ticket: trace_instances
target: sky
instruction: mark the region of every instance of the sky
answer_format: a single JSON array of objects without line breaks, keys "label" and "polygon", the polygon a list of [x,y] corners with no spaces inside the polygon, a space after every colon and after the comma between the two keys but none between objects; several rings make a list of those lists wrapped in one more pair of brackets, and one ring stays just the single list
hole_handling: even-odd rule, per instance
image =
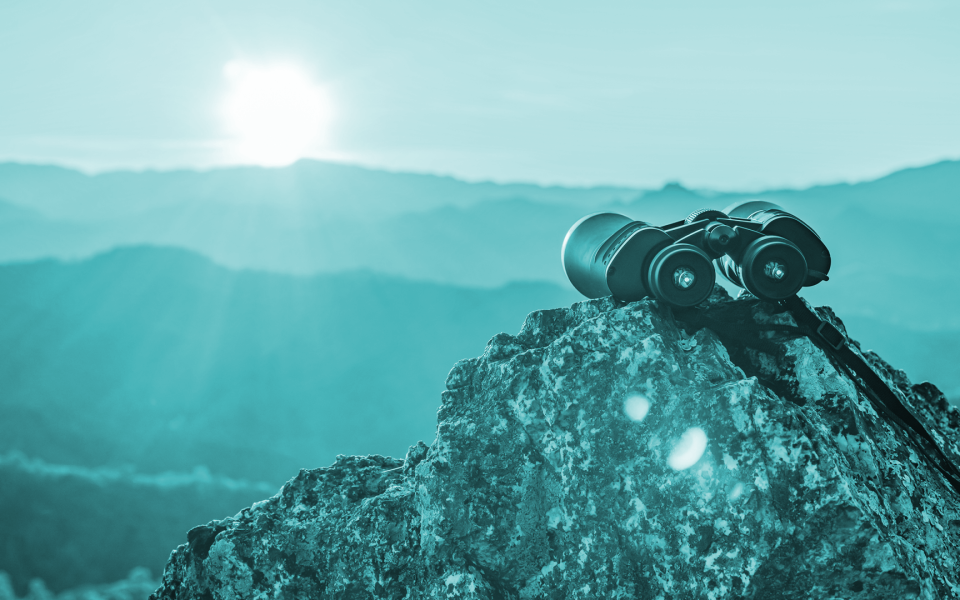
[{"label": "sky", "polygon": [[677,180],[688,186],[743,190],[870,179],[900,168],[960,157],[960,2],[855,0],[820,2],[743,1],[611,2],[326,1],[90,0],[83,2],[6,0],[0,4],[0,160],[62,164],[86,170],[200,168],[229,164],[283,164],[304,155],[389,169],[454,175],[465,179],[578,185],[613,184],[653,187]]}]

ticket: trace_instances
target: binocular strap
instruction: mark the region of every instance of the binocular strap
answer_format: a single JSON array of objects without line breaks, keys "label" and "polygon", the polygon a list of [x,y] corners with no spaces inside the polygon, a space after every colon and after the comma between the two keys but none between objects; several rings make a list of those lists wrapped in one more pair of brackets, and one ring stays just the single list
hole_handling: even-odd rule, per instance
[{"label": "binocular strap", "polygon": [[919,420],[905,405],[898,394],[875,372],[865,359],[851,349],[846,337],[834,325],[822,319],[797,296],[793,296],[779,303],[793,315],[803,334],[824,351],[835,363],[842,367],[875,407],[906,431],[912,430],[921,439],[911,436],[918,446],[921,452],[929,461],[947,480],[956,491],[960,494],[960,470],[943,451],[936,441]]},{"label": "binocular strap", "polygon": [[723,340],[736,341],[743,345],[776,356],[782,349],[775,341],[757,336],[760,332],[771,331],[781,332],[786,338],[807,337],[829,357],[835,366],[846,374],[869,400],[876,410],[901,428],[916,445],[918,450],[936,470],[943,475],[956,492],[960,495],[960,470],[943,451],[936,441],[919,420],[905,405],[900,397],[849,344],[843,333],[831,323],[822,319],[795,295],[778,303],[793,316],[799,326],[777,325],[750,325],[746,323],[731,323],[729,318],[717,318],[710,314],[711,310],[683,309],[675,311],[679,320],[694,328],[709,327]]}]

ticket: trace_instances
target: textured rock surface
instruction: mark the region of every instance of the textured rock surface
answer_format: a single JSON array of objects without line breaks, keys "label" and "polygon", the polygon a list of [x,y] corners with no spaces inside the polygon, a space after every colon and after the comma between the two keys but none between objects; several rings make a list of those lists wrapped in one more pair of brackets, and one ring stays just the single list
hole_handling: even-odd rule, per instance
[{"label": "textured rock surface", "polygon": [[[231,518],[196,528],[172,555],[157,596],[163,598],[871,598],[960,598],[960,503],[956,494],[925,462],[903,432],[880,417],[858,390],[810,340],[769,333],[764,352],[739,346],[729,331],[758,324],[792,324],[792,318],[773,306],[747,300],[730,301],[719,289],[709,301],[729,326],[722,342],[712,329],[684,331],[671,312],[647,300],[623,306],[606,299],[530,314],[518,336],[495,335],[481,357],[458,362],[448,375],[434,444],[413,446],[404,461],[377,456],[340,458],[332,467],[301,472],[275,496]],[[907,395],[909,403],[954,461],[958,458],[960,416],[930,384],[911,386],[903,375],[868,353],[868,360]]]}]

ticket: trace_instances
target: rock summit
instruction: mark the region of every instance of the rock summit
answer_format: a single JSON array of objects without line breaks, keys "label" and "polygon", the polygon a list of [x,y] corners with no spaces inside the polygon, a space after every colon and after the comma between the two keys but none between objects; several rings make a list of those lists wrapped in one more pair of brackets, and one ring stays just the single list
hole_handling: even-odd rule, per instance
[{"label": "rock summit", "polygon": [[[725,319],[723,328],[690,327],[671,310],[649,299],[624,305],[607,298],[529,314],[519,334],[492,337],[481,357],[459,361],[448,375],[433,444],[412,446],[405,458],[342,456],[330,467],[302,471],[273,496],[230,518],[197,527],[171,556],[156,599],[339,598],[589,599],[772,598],[960,598],[960,497],[922,455],[908,433],[878,412],[851,377],[806,337],[784,335],[772,326],[793,324],[792,315],[777,306],[746,298],[733,301],[718,287],[707,304]],[[872,352],[861,354],[899,394],[953,462],[960,462],[960,415],[931,384],[914,385]],[[744,343],[736,331],[756,332],[757,345]],[[821,317],[843,328],[830,309],[818,309]]]}]

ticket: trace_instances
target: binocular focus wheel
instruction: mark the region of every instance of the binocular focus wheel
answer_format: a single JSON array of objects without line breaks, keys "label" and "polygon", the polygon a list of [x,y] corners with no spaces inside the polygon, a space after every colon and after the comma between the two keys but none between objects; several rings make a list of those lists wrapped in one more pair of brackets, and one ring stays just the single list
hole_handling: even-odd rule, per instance
[{"label": "binocular focus wheel", "polygon": [[797,293],[803,285],[807,277],[807,263],[802,253],[795,244],[784,238],[775,236],[768,236],[754,241],[745,250],[740,266],[740,278],[744,287],[755,296],[763,300],[776,301],[785,299]]},{"label": "binocular focus wheel", "polygon": [[698,209],[686,217],[684,223],[689,224],[697,221],[706,220],[714,220],[720,218],[725,218],[728,216],[723,212],[713,209]]},{"label": "binocular focus wheel", "polygon": [[691,244],[680,243],[670,245],[656,254],[650,265],[648,275],[648,289],[659,301],[683,307],[695,306],[708,298],[714,287],[716,275],[712,262],[705,252]]}]

